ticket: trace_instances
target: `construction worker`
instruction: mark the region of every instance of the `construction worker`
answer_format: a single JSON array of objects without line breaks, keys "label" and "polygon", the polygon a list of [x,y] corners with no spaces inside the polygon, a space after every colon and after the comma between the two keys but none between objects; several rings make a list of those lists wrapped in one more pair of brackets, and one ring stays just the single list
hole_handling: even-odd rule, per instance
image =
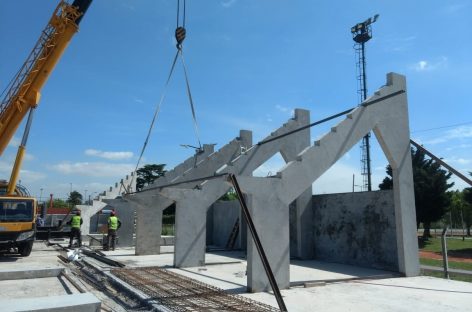
[{"label": "construction worker", "polygon": [[71,226],[70,239],[69,246],[67,247],[71,248],[74,237],[77,237],[78,243],[78,247],[81,247],[81,229],[80,229],[83,222],[82,217],[81,219],[81,214],[80,210],[77,210],[76,213],[67,224]]},{"label": "construction worker", "polygon": [[112,210],[108,219],[108,230],[107,243],[108,249],[115,250],[116,235],[116,231],[121,227],[121,222],[116,215],[115,211]]}]

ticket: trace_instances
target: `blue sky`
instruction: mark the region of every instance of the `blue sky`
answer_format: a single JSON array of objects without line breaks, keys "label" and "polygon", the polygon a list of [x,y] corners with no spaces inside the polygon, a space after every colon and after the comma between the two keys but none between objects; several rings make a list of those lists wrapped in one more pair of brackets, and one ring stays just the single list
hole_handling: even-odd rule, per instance
[{"label": "blue sky", "polygon": [[[367,45],[369,94],[384,85],[386,72],[396,72],[407,76],[411,136],[462,172],[472,171],[472,121],[469,89],[472,84],[472,2],[464,0],[438,1],[370,1],[364,0],[348,1],[228,0],[201,1],[187,0],[187,36],[184,47],[202,143],[216,143],[218,149],[238,135],[240,129],[253,130],[255,143],[287,121],[295,108],[309,109],[313,121],[357,105],[356,66],[350,27],[376,14],[381,16],[373,26],[373,38]],[[103,191],[133,170],[146,135],[153,112],[160,97],[175,52],[176,0],[94,0],[74,38],[43,89],[27,148],[27,154],[20,180],[34,195],[66,197],[71,188],[88,195]],[[58,2],[54,0],[1,0],[0,5],[0,90],[4,88],[27,57]],[[183,73],[180,65],[176,71],[144,156],[144,163],[166,163],[168,170],[192,155],[194,150],[182,148],[180,144],[197,145],[190,109],[186,96]],[[356,184],[360,184],[360,149],[357,145],[315,184],[314,193],[347,192],[352,189],[352,174],[356,175]],[[372,152],[373,183],[375,188],[385,175],[386,159],[374,140]],[[23,131],[19,131],[11,145],[0,159],[0,177],[7,178]],[[276,157],[258,171],[259,175],[276,172],[282,165],[281,159]],[[334,122],[312,130],[312,141],[323,134]],[[466,185],[454,178],[458,189]]]}]

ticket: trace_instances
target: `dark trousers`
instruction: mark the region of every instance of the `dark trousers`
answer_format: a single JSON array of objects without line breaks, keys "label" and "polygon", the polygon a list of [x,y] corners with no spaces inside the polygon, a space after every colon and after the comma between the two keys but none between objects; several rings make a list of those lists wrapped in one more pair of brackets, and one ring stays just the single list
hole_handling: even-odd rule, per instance
[{"label": "dark trousers", "polygon": [[116,236],[116,230],[110,229],[108,231],[108,237],[107,235],[108,243],[108,248],[112,250],[116,249],[115,248]]},{"label": "dark trousers", "polygon": [[69,246],[72,247],[72,243],[75,236],[76,237],[78,241],[78,246],[81,247],[81,232],[80,228],[71,228],[70,239]]}]

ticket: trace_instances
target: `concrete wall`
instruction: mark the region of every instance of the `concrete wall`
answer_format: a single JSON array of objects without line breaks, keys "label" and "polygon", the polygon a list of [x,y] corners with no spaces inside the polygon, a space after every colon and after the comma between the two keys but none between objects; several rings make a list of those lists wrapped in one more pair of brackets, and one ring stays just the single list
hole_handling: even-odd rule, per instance
[{"label": "concrete wall", "polygon": [[396,228],[394,210],[394,199],[392,191],[377,191],[375,192],[362,192],[320,195],[313,196],[314,232],[314,238],[315,242],[314,249],[316,259],[334,262],[395,271],[399,271],[396,241]]},{"label": "concrete wall", "polygon": [[[219,201],[212,205],[212,207],[209,211],[213,216],[208,218],[212,220],[212,225],[209,227],[207,223],[207,234],[211,234],[211,241],[213,245],[224,248],[233,229],[235,222],[239,218],[240,227],[238,235],[235,242],[234,248],[237,249],[241,248],[241,211],[239,202],[237,200],[233,201]],[[211,229],[211,232],[208,231]]]}]

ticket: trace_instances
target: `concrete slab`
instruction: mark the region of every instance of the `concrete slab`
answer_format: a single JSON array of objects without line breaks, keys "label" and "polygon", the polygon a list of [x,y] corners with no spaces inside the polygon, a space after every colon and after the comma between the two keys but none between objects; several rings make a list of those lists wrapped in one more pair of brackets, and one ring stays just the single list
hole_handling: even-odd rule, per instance
[{"label": "concrete slab", "polygon": [[[290,269],[290,288],[281,291],[289,311],[303,312],[322,311],[377,311],[381,312],[404,311],[438,311],[445,312],[468,311],[472,300],[472,283],[461,282],[423,276],[415,277],[388,278],[392,272],[313,260],[291,260]],[[120,261],[124,259],[135,266],[146,266],[150,265],[165,266],[170,270],[177,273],[226,290],[231,293],[236,294],[277,307],[276,301],[273,295],[267,292],[255,293],[247,293],[247,282],[246,275],[247,265],[242,252],[235,251],[231,252],[212,252],[205,255],[206,262],[205,266],[190,268],[172,268],[172,253],[148,256],[118,255],[111,257]],[[315,287],[302,287],[306,283]],[[362,278],[362,280],[351,280],[356,278]]]},{"label": "concrete slab", "polygon": [[57,296],[52,296],[40,298],[24,298],[20,300],[16,299],[0,300],[0,306],[2,307],[2,311],[6,312],[15,311],[25,311],[64,312],[70,311],[73,312],[96,312],[100,311],[101,303],[95,296],[89,293],[80,294]]},{"label": "concrete slab", "polygon": [[[289,311],[296,312],[326,311],[331,312],[364,311],[389,312],[396,311],[439,311],[446,312],[469,311],[472,298],[472,284],[468,283],[421,276],[416,277],[363,281],[356,281],[327,284],[323,287],[303,288],[294,288],[287,290],[280,290]],[[276,307],[276,301],[271,293],[258,293],[256,294],[242,294],[244,296]]]},{"label": "concrete slab", "polygon": [[24,279],[10,280],[0,281],[0,289],[3,289],[0,293],[0,301],[13,298],[17,299],[45,297],[53,296],[66,295],[69,293],[79,293],[65,278],[55,277],[46,277],[48,278]]},{"label": "concrete slab", "polygon": [[57,277],[63,270],[63,268],[58,267],[56,268],[38,268],[16,269],[10,270],[0,269],[0,281],[6,280],[10,280],[29,279],[36,278]]}]

